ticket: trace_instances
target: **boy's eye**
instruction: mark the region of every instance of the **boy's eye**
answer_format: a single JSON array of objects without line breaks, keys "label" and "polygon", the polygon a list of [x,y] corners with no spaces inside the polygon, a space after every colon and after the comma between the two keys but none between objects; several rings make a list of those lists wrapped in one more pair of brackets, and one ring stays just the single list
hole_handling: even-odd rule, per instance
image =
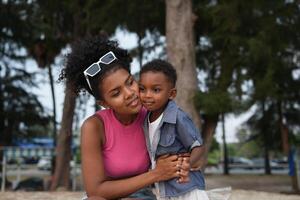
[{"label": "boy's eye", "polygon": [[154,91],[155,92],[157,93],[161,91],[161,89],[159,88],[155,88]]},{"label": "boy's eye", "polygon": [[139,90],[140,92],[145,90],[143,86],[139,85]]}]

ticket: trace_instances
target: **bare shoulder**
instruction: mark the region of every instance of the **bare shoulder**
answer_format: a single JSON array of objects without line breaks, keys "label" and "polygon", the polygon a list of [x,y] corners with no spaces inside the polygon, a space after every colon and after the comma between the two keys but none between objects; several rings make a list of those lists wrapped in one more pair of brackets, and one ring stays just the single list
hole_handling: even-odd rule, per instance
[{"label": "bare shoulder", "polygon": [[101,119],[94,115],[92,116],[91,116],[84,121],[81,127],[81,138],[82,142],[92,139],[94,140],[101,141],[103,142],[104,136],[103,138],[104,132],[104,125]]},{"label": "bare shoulder", "polygon": [[102,118],[97,117],[94,115],[93,115],[89,117],[83,122],[81,129],[90,129],[103,127],[103,123],[101,119]]}]

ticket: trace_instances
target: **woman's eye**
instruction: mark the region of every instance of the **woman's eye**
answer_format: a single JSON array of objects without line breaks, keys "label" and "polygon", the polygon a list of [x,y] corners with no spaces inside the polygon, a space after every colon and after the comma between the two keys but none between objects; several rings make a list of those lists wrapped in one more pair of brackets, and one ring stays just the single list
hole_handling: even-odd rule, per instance
[{"label": "woman's eye", "polygon": [[112,94],[112,97],[117,97],[119,95],[119,91],[115,92]]},{"label": "woman's eye", "polygon": [[135,82],[133,81],[135,80],[132,79],[128,80],[127,84],[130,85],[131,85]]}]

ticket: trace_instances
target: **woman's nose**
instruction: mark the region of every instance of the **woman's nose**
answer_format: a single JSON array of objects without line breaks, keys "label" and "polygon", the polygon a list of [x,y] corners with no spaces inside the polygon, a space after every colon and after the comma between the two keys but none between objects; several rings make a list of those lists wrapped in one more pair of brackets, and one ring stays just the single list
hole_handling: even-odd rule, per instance
[{"label": "woman's nose", "polygon": [[135,92],[132,88],[128,87],[125,87],[125,97],[126,99],[131,97]]}]

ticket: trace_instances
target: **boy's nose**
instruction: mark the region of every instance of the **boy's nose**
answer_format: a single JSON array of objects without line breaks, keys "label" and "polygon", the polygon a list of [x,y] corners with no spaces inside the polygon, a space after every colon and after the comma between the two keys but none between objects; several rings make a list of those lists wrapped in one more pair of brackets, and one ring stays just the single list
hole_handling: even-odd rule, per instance
[{"label": "boy's nose", "polygon": [[149,98],[150,96],[151,98],[151,93],[148,89],[145,93],[145,97]]}]

